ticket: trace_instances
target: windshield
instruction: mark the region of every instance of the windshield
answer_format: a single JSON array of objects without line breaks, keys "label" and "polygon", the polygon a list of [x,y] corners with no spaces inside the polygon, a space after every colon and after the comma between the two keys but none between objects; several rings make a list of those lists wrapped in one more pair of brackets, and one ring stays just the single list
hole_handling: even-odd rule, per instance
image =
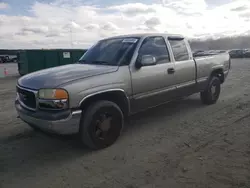
[{"label": "windshield", "polygon": [[80,58],[79,63],[86,64],[92,64],[111,65],[115,66],[120,65],[128,65],[130,62],[133,55],[135,49],[139,40],[139,38],[133,37],[134,38],[128,37],[130,38],[118,38],[102,40],[92,47]]}]

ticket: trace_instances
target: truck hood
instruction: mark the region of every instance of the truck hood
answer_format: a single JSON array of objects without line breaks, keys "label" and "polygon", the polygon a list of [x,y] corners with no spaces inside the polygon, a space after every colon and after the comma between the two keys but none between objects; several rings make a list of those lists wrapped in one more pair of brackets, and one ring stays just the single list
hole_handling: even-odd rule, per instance
[{"label": "truck hood", "polygon": [[66,83],[69,82],[76,80],[85,78],[102,74],[114,72],[118,70],[118,66],[95,65],[84,64],[69,64],[71,65],[66,65],[47,69],[39,71],[34,72],[26,75],[22,77],[18,80],[18,85],[31,89],[33,89],[37,90],[41,88],[54,88]]}]

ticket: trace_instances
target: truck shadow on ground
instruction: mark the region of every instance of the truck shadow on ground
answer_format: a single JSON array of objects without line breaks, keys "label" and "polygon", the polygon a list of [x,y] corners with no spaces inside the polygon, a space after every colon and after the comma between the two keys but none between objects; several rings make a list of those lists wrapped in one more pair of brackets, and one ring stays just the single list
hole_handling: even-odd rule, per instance
[{"label": "truck shadow on ground", "polygon": [[[5,177],[3,175],[14,170],[16,174],[22,174],[29,173],[39,168],[43,168],[46,166],[61,164],[67,161],[79,159],[84,155],[92,153],[90,150],[82,146],[76,138],[76,135],[66,136],[60,136],[52,134],[42,134],[28,128],[24,133],[10,137],[0,142],[0,177]],[[173,102],[145,111],[133,116],[126,121],[124,131],[120,141],[121,141],[132,132],[135,134],[146,127],[143,126],[151,126],[147,124],[144,125],[145,122],[151,122],[158,121],[164,117],[168,116],[172,116],[177,113],[183,113],[192,111],[193,109],[204,108],[199,99],[199,97],[188,98]],[[93,151],[96,152],[103,152],[101,151]],[[114,147],[120,147],[115,145],[114,145]]]},{"label": "truck shadow on ground", "polygon": [[198,95],[193,95],[193,96],[170,102],[160,106],[153,108],[147,110],[134,115],[127,119],[126,124],[125,131],[128,130],[129,132],[130,127],[134,127],[147,126],[143,123],[153,122],[156,120],[160,121],[162,119],[163,121],[167,120],[165,118],[167,117],[174,116],[188,112],[191,110],[206,107],[202,104]]}]

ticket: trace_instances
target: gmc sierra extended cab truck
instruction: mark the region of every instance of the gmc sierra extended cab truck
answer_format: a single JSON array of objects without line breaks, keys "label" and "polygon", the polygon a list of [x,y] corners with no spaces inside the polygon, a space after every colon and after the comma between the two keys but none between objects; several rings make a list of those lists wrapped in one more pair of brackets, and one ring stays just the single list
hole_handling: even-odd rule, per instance
[{"label": "gmc sierra extended cab truck", "polygon": [[139,34],[118,36],[101,40],[95,44],[81,57],[77,63],[38,71],[21,77],[17,82],[17,96],[15,102],[15,106],[19,116],[22,120],[34,128],[50,132],[54,132],[60,134],[71,134],[78,133],[82,142],[89,147],[93,149],[101,149],[112,145],[118,138],[122,130],[124,123],[124,118],[132,114],[196,93],[200,93],[200,97],[202,102],[207,105],[216,103],[220,95],[221,85],[225,80],[230,70],[230,58],[228,53],[223,53],[211,56],[201,57],[194,59],[187,39],[180,35],[158,34]]}]

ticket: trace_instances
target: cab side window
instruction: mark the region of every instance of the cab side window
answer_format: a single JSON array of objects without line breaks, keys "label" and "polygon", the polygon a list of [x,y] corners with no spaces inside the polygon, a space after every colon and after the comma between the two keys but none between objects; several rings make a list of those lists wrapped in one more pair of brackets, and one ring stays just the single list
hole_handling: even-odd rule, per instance
[{"label": "cab side window", "polygon": [[139,50],[138,58],[137,61],[140,61],[140,58],[144,55],[151,55],[155,57],[156,59],[156,63],[159,64],[166,63],[170,62],[169,54],[164,38],[159,36],[160,37],[156,36],[158,37],[148,37],[145,39],[144,40]]},{"label": "cab side window", "polygon": [[172,40],[169,40],[170,45],[172,49],[174,55],[175,61],[182,61],[189,60],[189,55],[186,44],[184,40],[176,40],[170,39]]}]

